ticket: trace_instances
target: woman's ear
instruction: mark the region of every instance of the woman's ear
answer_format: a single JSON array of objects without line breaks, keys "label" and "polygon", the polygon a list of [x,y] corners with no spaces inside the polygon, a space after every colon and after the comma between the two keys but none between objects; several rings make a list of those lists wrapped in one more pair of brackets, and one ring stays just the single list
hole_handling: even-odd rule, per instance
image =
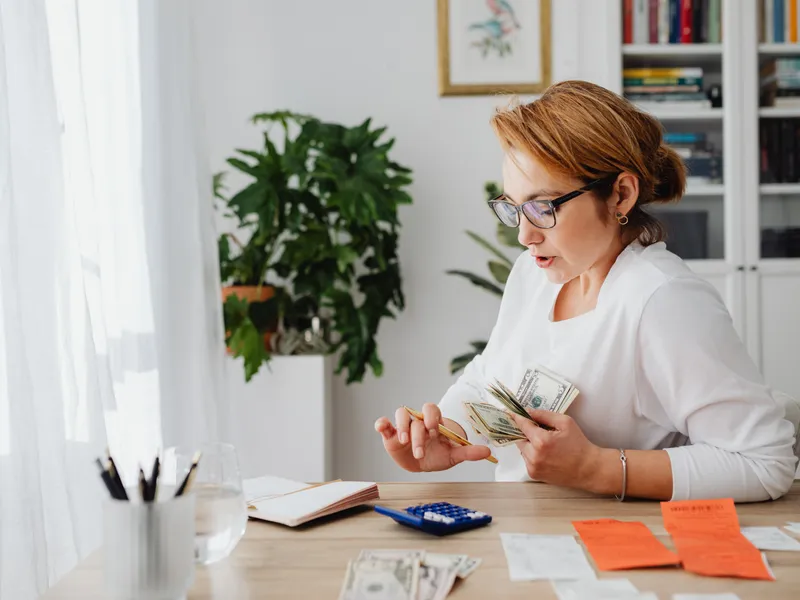
[{"label": "woman's ear", "polygon": [[617,201],[613,207],[613,214],[620,213],[625,216],[632,210],[639,196],[639,181],[637,176],[629,173],[622,173],[618,178],[615,184],[615,188]]}]

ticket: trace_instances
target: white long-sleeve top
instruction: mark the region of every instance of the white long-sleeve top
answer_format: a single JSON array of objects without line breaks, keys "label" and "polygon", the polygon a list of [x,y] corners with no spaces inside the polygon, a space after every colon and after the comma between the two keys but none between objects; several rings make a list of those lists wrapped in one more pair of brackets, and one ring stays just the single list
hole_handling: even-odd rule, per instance
[{"label": "white long-sleeve top", "polygon": [[[498,403],[484,388],[494,377],[516,391],[526,370],[540,363],[574,384],[581,392],[567,411],[592,443],[606,448],[665,449],[669,454],[673,479],[673,499],[732,497],[737,503],[778,498],[788,490],[794,478],[796,458],[792,449],[796,431],[748,354],[717,291],[661,243],[644,248],[636,242],[623,249],[604,281],[594,310],[567,320],[553,321],[553,306],[562,286],[551,283],[526,251],[517,258],[507,281],[497,319],[484,352],[473,359],[439,403],[443,416],[460,423],[472,443],[487,443],[466,420],[462,400]],[[497,481],[530,481],[517,445],[492,449],[499,463],[494,474]]]}]

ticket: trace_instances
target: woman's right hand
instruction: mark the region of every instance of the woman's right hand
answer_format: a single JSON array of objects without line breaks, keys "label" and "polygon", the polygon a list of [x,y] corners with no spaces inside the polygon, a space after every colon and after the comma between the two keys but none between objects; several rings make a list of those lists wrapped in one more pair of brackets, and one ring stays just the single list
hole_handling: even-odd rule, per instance
[{"label": "woman's right hand", "polygon": [[381,434],[384,446],[387,452],[398,465],[407,471],[416,472],[439,471],[448,469],[466,460],[475,461],[482,460],[490,456],[491,452],[487,446],[480,445],[462,446],[454,444],[438,432],[438,425],[442,424],[453,430],[452,424],[444,422],[438,406],[427,402],[421,409],[425,421],[416,420],[403,408],[398,408],[395,414],[395,425],[386,417],[379,418],[375,424],[376,431]]}]

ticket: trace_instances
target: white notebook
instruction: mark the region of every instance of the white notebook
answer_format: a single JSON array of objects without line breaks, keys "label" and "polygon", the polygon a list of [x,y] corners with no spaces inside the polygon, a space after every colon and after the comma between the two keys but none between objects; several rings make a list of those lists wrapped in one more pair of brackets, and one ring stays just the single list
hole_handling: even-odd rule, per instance
[{"label": "white notebook", "polygon": [[248,516],[253,519],[280,523],[291,527],[362,504],[368,501],[380,498],[376,482],[336,481],[313,485],[281,478],[267,476],[243,481],[245,496],[248,506]]}]

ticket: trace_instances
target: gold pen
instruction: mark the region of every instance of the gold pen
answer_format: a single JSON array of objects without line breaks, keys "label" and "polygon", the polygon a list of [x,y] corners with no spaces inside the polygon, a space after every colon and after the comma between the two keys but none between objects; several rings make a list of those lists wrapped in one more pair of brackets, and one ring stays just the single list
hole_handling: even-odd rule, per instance
[{"label": "gold pen", "polygon": [[[438,427],[438,431],[446,438],[462,446],[474,445],[467,440],[443,425],[439,423]],[[402,407],[413,417],[419,420],[424,420],[423,414],[407,406]],[[498,460],[491,454],[485,459],[495,464],[498,464]]]}]

